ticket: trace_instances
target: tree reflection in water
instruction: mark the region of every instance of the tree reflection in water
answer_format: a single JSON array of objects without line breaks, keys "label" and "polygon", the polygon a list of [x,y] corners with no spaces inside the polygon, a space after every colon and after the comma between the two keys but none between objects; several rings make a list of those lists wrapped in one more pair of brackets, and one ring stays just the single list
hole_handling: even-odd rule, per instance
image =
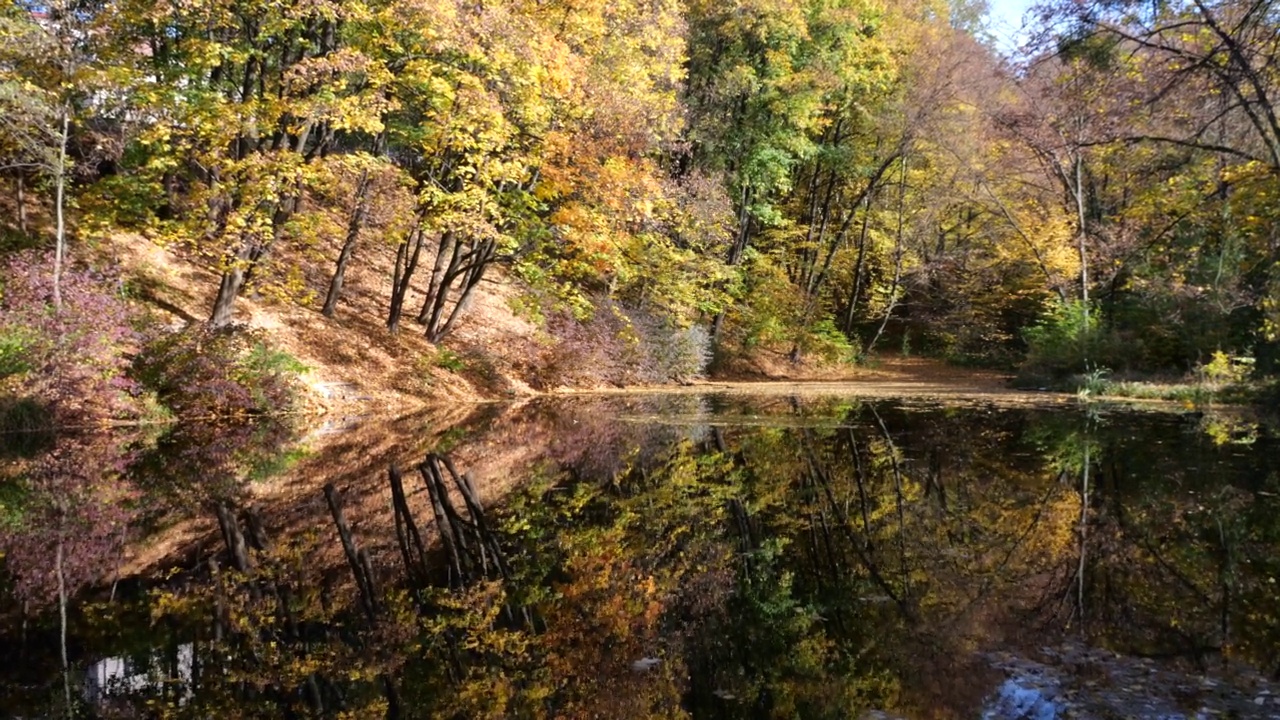
[{"label": "tree reflection in water", "polygon": [[[1188,419],[1156,414],[1086,415],[1072,411],[914,408],[902,405],[708,398],[539,402],[522,409],[521,428],[537,425],[548,442],[503,501],[482,505],[479,478],[442,448],[417,456],[411,469],[381,466],[382,522],[349,523],[344,507],[360,498],[326,487],[328,516],[307,530],[311,541],[332,545],[335,562],[317,563],[302,536],[268,537],[272,519],[224,500],[219,513],[224,550],[194,571],[121,601],[82,608],[75,646],[83,665],[135,649],[133,669],[91,695],[100,714],[458,717],[848,717],[871,707],[912,715],[972,717],[1004,676],[992,657],[1027,656],[1067,643],[1160,661],[1167,668],[1222,676],[1280,669],[1275,577],[1280,573],[1276,442],[1263,431],[1247,445],[1216,444]],[[6,712],[35,714],[42,699],[11,691]],[[56,674],[58,661],[28,647],[23,660]],[[1193,708],[1200,697],[1176,699]]]}]

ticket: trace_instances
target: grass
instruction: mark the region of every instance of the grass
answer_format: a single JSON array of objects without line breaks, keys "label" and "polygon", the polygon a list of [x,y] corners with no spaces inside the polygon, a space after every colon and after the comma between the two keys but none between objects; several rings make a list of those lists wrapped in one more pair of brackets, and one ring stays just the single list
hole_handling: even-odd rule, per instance
[{"label": "grass", "polygon": [[311,450],[304,447],[297,447],[274,454],[264,458],[250,467],[246,474],[246,478],[250,483],[262,482],[284,473],[302,460],[311,455]]},{"label": "grass", "polygon": [[1074,390],[1082,400],[1117,398],[1168,401],[1197,407],[1213,403],[1228,404],[1251,404],[1264,402],[1268,392],[1273,392],[1268,384],[1244,380],[1229,382],[1216,382],[1207,380],[1181,381],[1110,379],[1105,370],[1096,370],[1084,375],[1077,375],[1067,378],[1062,389],[1069,392]]}]

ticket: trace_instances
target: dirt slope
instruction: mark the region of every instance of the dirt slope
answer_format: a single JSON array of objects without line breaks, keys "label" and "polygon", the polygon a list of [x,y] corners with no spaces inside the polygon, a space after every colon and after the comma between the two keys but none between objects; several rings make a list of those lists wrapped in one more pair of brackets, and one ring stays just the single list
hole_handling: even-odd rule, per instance
[{"label": "dirt slope", "polygon": [[[340,413],[354,405],[377,407],[383,413],[400,414],[426,406],[533,394],[517,368],[540,349],[537,327],[512,313],[510,301],[519,291],[500,271],[481,284],[472,304],[445,345],[465,367],[460,373],[449,370],[438,358],[439,349],[427,342],[412,319],[422,301],[426,272],[419,272],[399,334],[391,335],[384,326],[393,257],[390,247],[368,247],[347,274],[344,296],[335,319],[319,313],[328,280],[328,263],[303,260],[309,296],[300,300],[283,301],[250,292],[236,302],[236,321],[267,332],[277,346],[301,360],[310,369],[304,380],[311,392],[311,410]],[[219,281],[215,272],[179,249],[165,248],[137,235],[120,235],[99,248],[98,254],[122,267],[127,281],[157,319],[174,329],[206,319]]]}]

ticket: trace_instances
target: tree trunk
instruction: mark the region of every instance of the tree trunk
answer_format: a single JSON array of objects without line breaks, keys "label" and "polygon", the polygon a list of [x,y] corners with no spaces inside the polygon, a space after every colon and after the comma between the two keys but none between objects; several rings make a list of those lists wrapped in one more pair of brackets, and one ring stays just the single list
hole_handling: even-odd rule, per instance
[{"label": "tree trunk", "polygon": [[55,259],[52,290],[55,309],[60,311],[62,306],[61,289],[61,276],[66,250],[65,203],[66,167],[66,159],[69,136],[70,109],[64,104],[60,111],[61,126],[57,160],[54,168],[56,229],[55,252]]},{"label": "tree trunk", "polygon": [[449,333],[455,321],[467,310],[474,295],[474,291],[483,274],[483,266],[478,266],[471,271],[464,280],[460,295],[448,317],[441,326],[428,329],[427,337],[430,342],[437,343]]},{"label": "tree trunk", "polygon": [[458,276],[464,259],[475,254],[475,249],[464,252],[464,241],[458,238],[453,244],[447,266],[439,279],[439,283],[434,289],[434,296],[427,299],[431,306],[427,322],[426,333],[428,337],[433,335],[435,329],[439,326],[445,305],[448,299],[450,287]]},{"label": "tree trunk", "polygon": [[454,525],[445,505],[448,500],[439,477],[439,465],[434,455],[418,465],[418,470],[427,489],[441,542],[449,557],[450,565],[449,584],[451,588],[460,588],[466,581],[467,573],[462,561],[462,557],[454,530]]},{"label": "tree trunk", "polygon": [[353,254],[368,213],[368,198],[370,182],[369,172],[366,168],[362,173],[356,190],[355,205],[349,221],[345,240],[341,250],[322,310],[322,314],[327,317],[333,317],[340,299],[347,265]]},{"label": "tree trunk", "polygon": [[285,194],[277,198],[271,221],[271,235],[264,239],[256,235],[245,234],[241,236],[240,247],[228,268],[223,273],[209,324],[214,329],[226,327],[232,320],[234,303],[251,278],[261,259],[275,242],[279,241],[283,235],[286,224],[299,207],[302,192],[301,178],[297,178],[293,195]]},{"label": "tree trunk", "polygon": [[847,336],[852,336],[854,319],[862,288],[863,269],[865,260],[867,236],[868,232],[871,195],[869,194],[865,197],[863,221],[860,233],[858,248],[853,274],[853,285],[844,322],[844,331]]},{"label": "tree trunk", "polygon": [[368,572],[368,561],[361,562],[361,553],[356,544],[344,515],[340,499],[333,483],[324,486],[324,494],[339,534],[341,543],[358,588],[362,606],[370,622],[375,622],[377,614],[377,601],[371,578]]},{"label": "tree trunk", "polygon": [[235,255],[227,269],[223,272],[209,323],[212,328],[223,328],[232,322],[234,303],[245,284],[248,267],[260,253],[257,248],[261,243],[254,239],[246,238],[242,240],[240,249]]},{"label": "tree trunk", "polygon": [[418,314],[417,321],[424,324],[430,320],[434,305],[435,295],[441,288],[441,283],[445,272],[446,254],[451,252],[456,247],[455,240],[455,235],[453,231],[447,231],[442,234],[423,306]]},{"label": "tree trunk", "polygon": [[1077,608],[1079,613],[1081,632],[1083,633],[1086,618],[1085,607],[1085,576],[1088,545],[1088,517],[1090,486],[1090,445],[1086,435],[1084,449],[1081,488],[1081,505],[1080,520],[1078,528],[1080,554],[1077,572]]},{"label": "tree trunk", "polygon": [[55,561],[58,585],[60,628],[60,654],[63,673],[64,697],[68,718],[73,715],[67,638],[68,620],[68,599],[65,580],[64,557],[64,541],[59,537]]},{"label": "tree trunk", "polygon": [[902,163],[902,177],[899,190],[894,257],[895,264],[889,299],[884,315],[877,331],[863,351],[864,355],[870,353],[876,343],[883,333],[892,314],[897,305],[898,293],[901,280],[903,253],[903,235],[905,204],[905,191],[907,179],[907,162],[904,156]]},{"label": "tree trunk", "polygon": [[393,334],[397,332],[403,309],[403,305],[419,260],[425,234],[421,226],[423,217],[420,212],[415,222],[415,226],[410,235],[401,246],[398,252],[396,271],[393,281],[392,294],[386,328]]},{"label": "tree trunk", "polygon": [[25,191],[25,175],[20,169],[16,174],[16,202],[17,210],[18,228],[21,234],[26,235],[28,231]]},{"label": "tree trunk", "polygon": [[248,572],[251,566],[246,540],[240,529],[235,513],[225,503],[219,502],[215,508],[216,514],[224,540],[230,554],[233,566],[238,571],[242,573]]},{"label": "tree trunk", "polygon": [[[453,267],[445,275],[438,291],[440,295],[427,328],[426,337],[434,344],[448,334],[457,318],[468,308],[475,289],[482,278],[487,265],[491,262],[496,250],[496,242],[488,239],[481,247],[473,249],[471,263],[464,269]],[[458,298],[446,320],[443,314],[445,303],[444,294],[460,273],[462,277]]]},{"label": "tree trunk", "polygon": [[1088,358],[1089,296],[1089,283],[1085,202],[1083,180],[1083,159],[1077,150],[1075,161],[1075,199],[1077,208],[1078,222],[1081,292],[1082,311],[1084,323],[1081,333],[1082,356],[1087,368]]},{"label": "tree trunk", "polygon": [[[727,264],[732,267],[737,266],[740,262],[749,242],[750,215],[748,207],[751,198],[748,186],[743,186],[739,212],[739,223],[738,232],[727,256]],[[722,311],[715,316],[712,324],[711,335],[714,343],[718,344],[726,312]]]}]

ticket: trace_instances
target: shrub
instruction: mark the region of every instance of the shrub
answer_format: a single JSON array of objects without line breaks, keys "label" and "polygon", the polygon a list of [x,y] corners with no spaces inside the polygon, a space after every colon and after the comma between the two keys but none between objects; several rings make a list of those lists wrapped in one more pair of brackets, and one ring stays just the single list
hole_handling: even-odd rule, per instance
[{"label": "shrub", "polygon": [[63,579],[69,594],[97,580],[114,567],[128,538],[137,495],[121,475],[131,458],[131,436],[118,433],[66,433],[55,438],[56,445],[21,465],[21,475],[0,481],[0,554],[4,559],[5,571],[12,577],[15,596],[37,607],[58,597],[58,575],[53,571],[56,554],[62,554]]},{"label": "shrub", "polygon": [[129,478],[147,497],[147,512],[160,515],[169,510],[202,506],[210,501],[233,499],[243,495],[246,483],[264,479],[284,470],[298,459],[300,450],[290,447],[296,436],[294,425],[286,417],[266,416],[238,422],[195,420],[171,424],[153,446],[145,449],[129,467]]},{"label": "shrub", "polygon": [[148,342],[134,364],[134,376],[146,387],[155,391],[160,400],[179,416],[240,415],[263,415],[291,411],[297,400],[296,376],[306,368],[290,355],[271,348],[259,332],[238,328],[210,329],[204,326],[196,326],[179,332],[162,335]]},{"label": "shrub", "polygon": [[128,377],[128,354],[136,342],[132,310],[120,293],[118,278],[113,272],[70,267],[64,271],[61,284],[62,308],[56,310],[52,301],[53,254],[27,251],[10,256],[3,265],[3,293],[0,297],[0,377],[20,376],[25,394],[47,404],[59,424],[84,423],[101,416],[118,416],[131,411],[134,385]]},{"label": "shrub", "polygon": [[635,335],[636,346],[632,351],[635,361],[634,374],[636,379],[643,382],[662,383],[673,381],[684,382],[703,377],[712,355],[712,346],[710,334],[705,327],[698,325],[681,327],[668,318],[634,310],[624,311]]},{"label": "shrub", "polygon": [[432,364],[438,367],[454,373],[460,372],[466,368],[467,363],[463,358],[453,351],[447,348],[438,348],[432,360]]},{"label": "shrub", "polygon": [[1100,313],[1094,309],[1089,309],[1079,300],[1065,303],[1054,303],[1038,323],[1026,329],[1023,334],[1028,346],[1027,355],[1022,369],[1024,373],[1045,374],[1055,377],[1060,377],[1073,373],[1084,373],[1102,364],[1098,352],[1100,348]]},{"label": "shrub", "polygon": [[[833,319],[826,318],[813,325],[798,337],[796,341],[797,350],[803,355],[815,355],[827,362],[855,362],[858,351],[853,346],[846,335],[837,328]],[[902,356],[909,356],[909,342],[905,333],[902,340]]]},{"label": "shrub", "polygon": [[564,310],[547,314],[547,329],[553,342],[543,356],[540,381],[545,385],[577,385],[684,382],[703,376],[711,355],[711,339],[705,328],[698,326],[681,327],[670,318],[623,306],[607,298],[595,300],[593,312],[581,320]]},{"label": "shrub", "polygon": [[16,397],[8,398],[0,397],[0,459],[32,457],[52,447],[55,434],[56,421],[50,408],[36,399],[28,397]]},{"label": "shrub", "polygon": [[621,384],[633,374],[629,371],[627,338],[628,323],[612,303],[601,302],[587,317],[580,319],[564,309],[547,314],[546,328],[551,338],[551,344],[542,357],[538,381],[545,386],[566,385]]},{"label": "shrub", "polygon": [[1255,365],[1254,357],[1244,356],[1231,356],[1220,350],[1213,353],[1209,362],[1202,365],[1197,369],[1197,375],[1205,382],[1216,385],[1243,383],[1252,375]]},{"label": "shrub", "polygon": [[7,327],[0,334],[0,379],[28,372],[31,368],[28,356],[28,349],[31,344],[30,331],[25,328],[17,327]]}]

